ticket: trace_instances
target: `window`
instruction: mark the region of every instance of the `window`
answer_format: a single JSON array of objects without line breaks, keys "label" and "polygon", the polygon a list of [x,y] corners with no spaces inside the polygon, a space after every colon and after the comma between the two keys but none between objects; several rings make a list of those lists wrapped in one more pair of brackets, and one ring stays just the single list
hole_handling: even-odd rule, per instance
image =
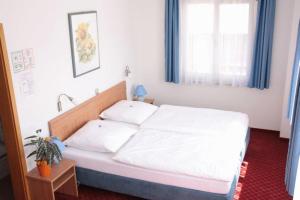
[{"label": "window", "polygon": [[188,83],[215,84],[238,86],[246,86],[249,78],[251,59],[253,41],[255,26],[256,11],[255,0],[181,0],[180,33],[180,58],[181,82]]}]

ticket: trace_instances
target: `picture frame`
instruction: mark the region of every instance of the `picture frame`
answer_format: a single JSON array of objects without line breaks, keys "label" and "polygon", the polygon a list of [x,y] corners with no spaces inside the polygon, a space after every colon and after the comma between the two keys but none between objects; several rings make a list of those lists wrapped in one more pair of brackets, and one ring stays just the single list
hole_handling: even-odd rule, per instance
[{"label": "picture frame", "polygon": [[69,28],[70,39],[71,47],[72,60],[73,70],[73,77],[76,78],[83,75],[96,70],[100,68],[100,58],[99,47],[98,22],[97,11],[87,11],[85,12],[76,12],[68,14]]}]

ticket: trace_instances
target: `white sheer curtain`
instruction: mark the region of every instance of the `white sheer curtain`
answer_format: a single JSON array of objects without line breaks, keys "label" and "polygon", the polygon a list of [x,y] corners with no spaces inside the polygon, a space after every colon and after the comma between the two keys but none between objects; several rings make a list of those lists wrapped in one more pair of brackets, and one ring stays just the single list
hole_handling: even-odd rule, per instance
[{"label": "white sheer curtain", "polygon": [[256,0],[180,0],[181,11],[180,22],[180,82],[191,84],[207,84],[239,86],[246,86],[248,82],[251,64],[253,42],[255,30],[256,8]]}]

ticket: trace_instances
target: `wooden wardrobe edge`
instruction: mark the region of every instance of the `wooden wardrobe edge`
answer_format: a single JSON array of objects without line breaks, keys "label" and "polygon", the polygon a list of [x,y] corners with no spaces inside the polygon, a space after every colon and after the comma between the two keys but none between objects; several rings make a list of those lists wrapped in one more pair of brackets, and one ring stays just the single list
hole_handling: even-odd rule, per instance
[{"label": "wooden wardrobe edge", "polygon": [[17,111],[16,103],[13,86],[10,68],[5,39],[3,26],[0,22],[0,85],[0,100],[2,107],[0,113],[2,121],[2,125],[4,132],[5,143],[7,151],[8,162],[10,170],[11,177],[13,188],[14,198],[16,199],[29,200],[30,198],[29,190],[26,177],[27,171],[27,167],[25,159],[24,149],[22,140],[21,133]]}]

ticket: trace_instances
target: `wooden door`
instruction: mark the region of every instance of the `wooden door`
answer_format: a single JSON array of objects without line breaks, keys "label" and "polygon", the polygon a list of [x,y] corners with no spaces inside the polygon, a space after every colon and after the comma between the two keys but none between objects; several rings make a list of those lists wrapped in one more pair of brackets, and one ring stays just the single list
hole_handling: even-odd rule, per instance
[{"label": "wooden door", "polygon": [[10,172],[12,181],[14,196],[16,200],[29,200],[30,198],[28,191],[27,180],[26,182],[27,167],[26,165],[24,151],[19,123],[17,112],[11,74],[6,46],[4,35],[3,25],[0,22],[0,118],[1,118],[4,135],[7,152],[8,162],[10,168]]}]

